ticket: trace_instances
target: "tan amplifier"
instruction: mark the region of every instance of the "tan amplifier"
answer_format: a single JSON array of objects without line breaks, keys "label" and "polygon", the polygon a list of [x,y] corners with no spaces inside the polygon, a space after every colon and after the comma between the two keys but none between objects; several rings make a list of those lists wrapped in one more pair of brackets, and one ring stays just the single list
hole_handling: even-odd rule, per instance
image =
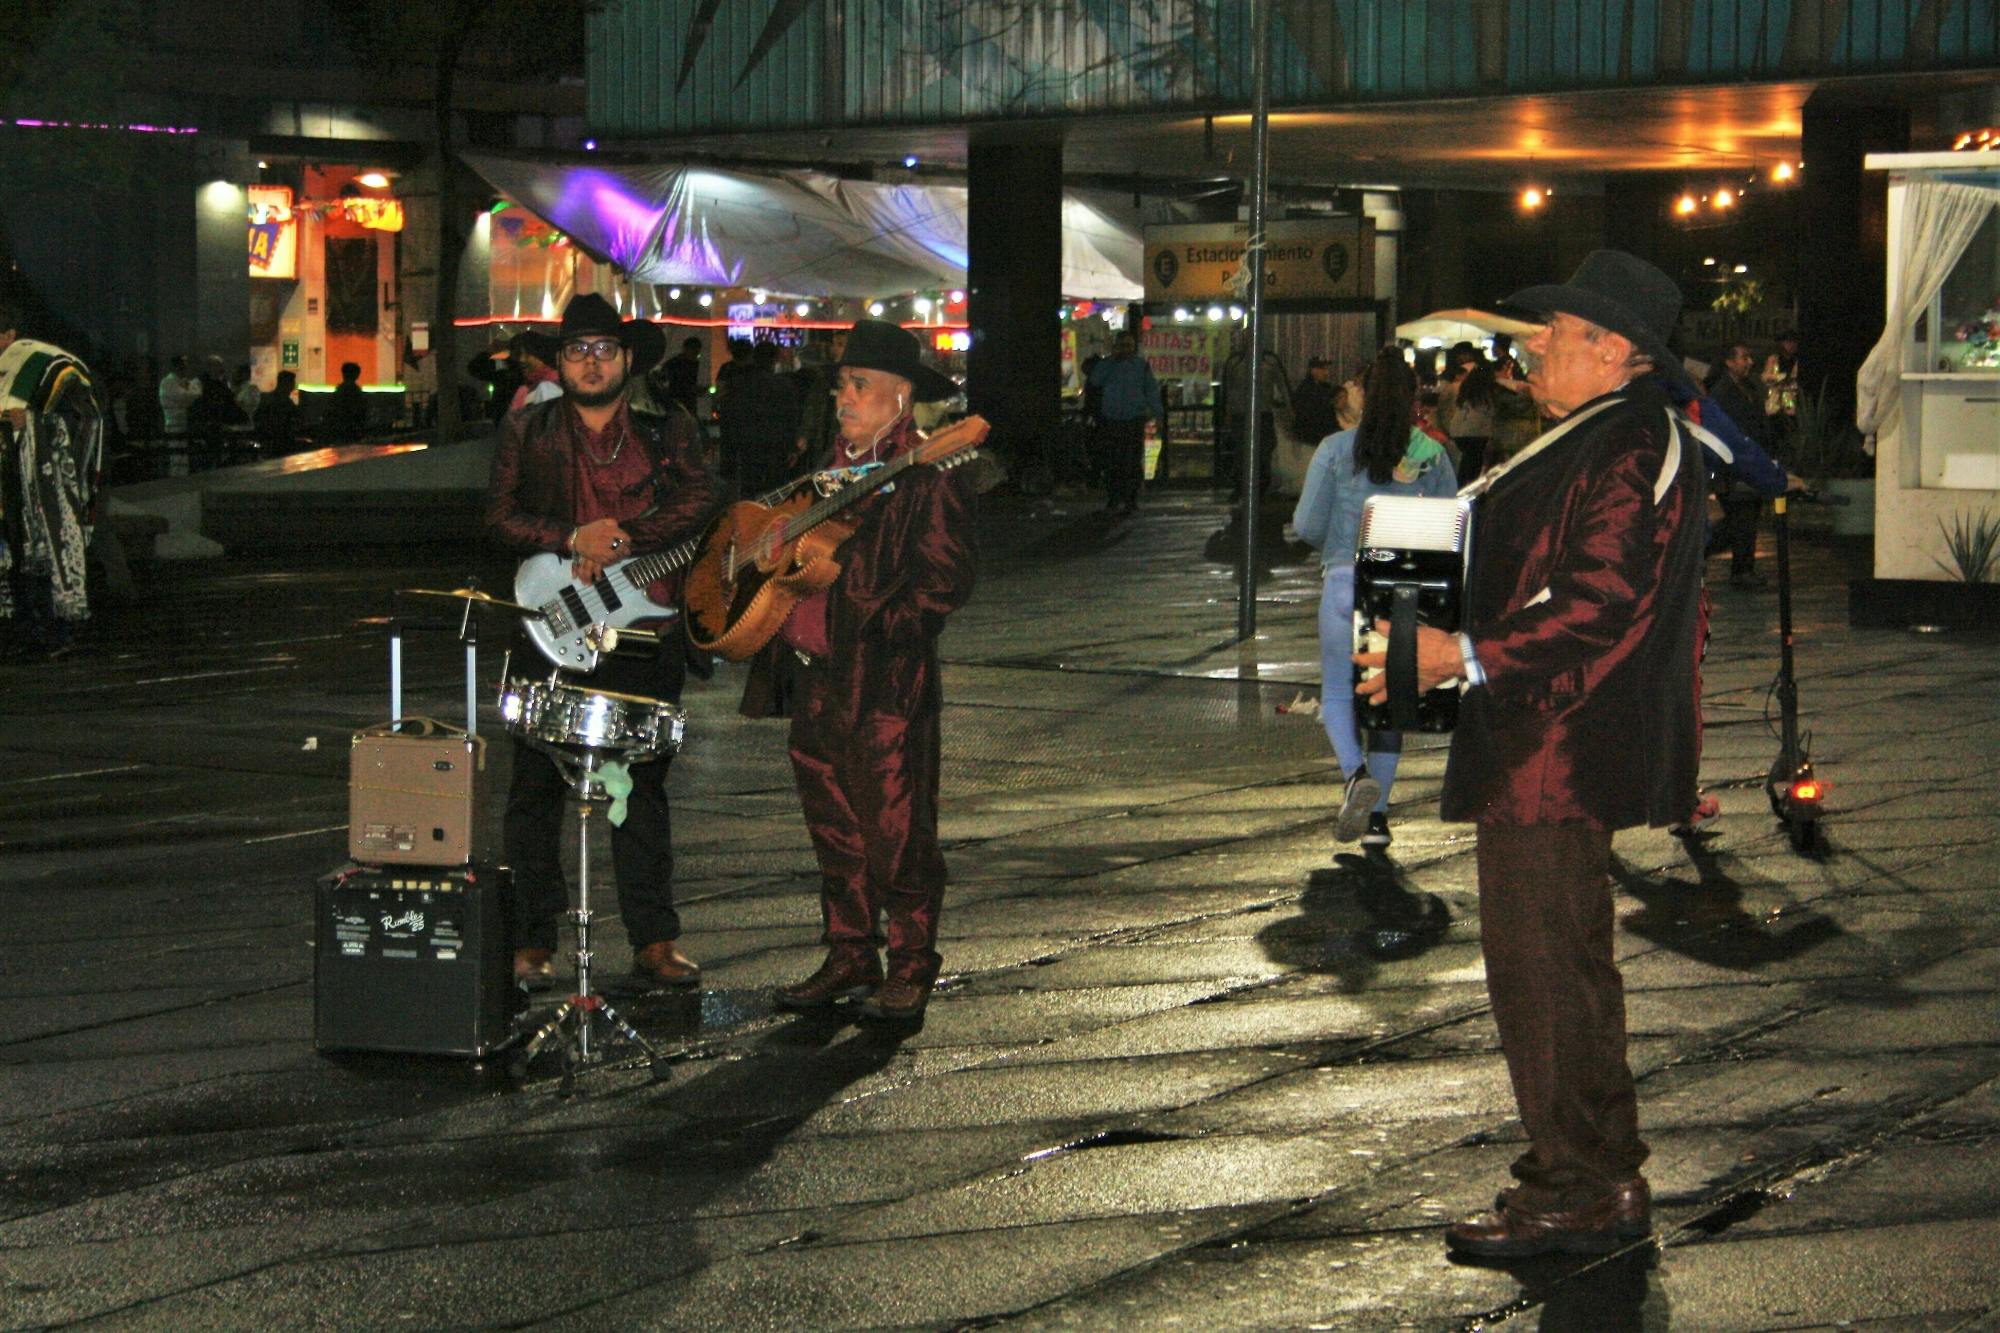
[{"label": "tan amplifier", "polygon": [[411,864],[438,867],[462,866],[471,860],[479,773],[483,766],[483,741],[427,719],[407,718],[396,731],[384,726],[354,735],[351,753],[349,857],[364,864]]}]

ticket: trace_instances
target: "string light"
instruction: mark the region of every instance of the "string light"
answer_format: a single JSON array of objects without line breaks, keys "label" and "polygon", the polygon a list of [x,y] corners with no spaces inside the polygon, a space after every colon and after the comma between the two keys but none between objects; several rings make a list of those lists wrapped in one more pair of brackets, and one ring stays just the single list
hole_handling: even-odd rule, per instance
[{"label": "string light", "polygon": [[885,308],[882,302],[878,301],[871,301],[867,307],[868,315],[879,318],[883,315]]},{"label": "string light", "polygon": [[1674,207],[1676,213],[1682,216],[1688,216],[1696,212],[1699,206],[1698,202],[1691,193],[1685,193],[1676,200]]},{"label": "string light", "polygon": [[1713,206],[1719,210],[1728,209],[1736,203],[1736,194],[1727,188],[1721,188],[1716,191],[1713,197]]},{"label": "string light", "polygon": [[1519,204],[1523,210],[1531,211],[1541,208],[1553,191],[1531,185],[1522,190],[1519,197]]},{"label": "string light", "polygon": [[1771,170],[1770,177],[1774,183],[1785,183],[1790,181],[1794,178],[1795,170],[1790,162],[1780,162]]}]

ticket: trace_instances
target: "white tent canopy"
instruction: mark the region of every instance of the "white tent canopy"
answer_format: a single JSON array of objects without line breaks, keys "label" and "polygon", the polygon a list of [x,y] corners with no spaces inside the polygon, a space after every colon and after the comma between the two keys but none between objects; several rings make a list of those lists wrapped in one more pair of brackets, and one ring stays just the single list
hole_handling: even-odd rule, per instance
[{"label": "white tent canopy", "polygon": [[[880,296],[966,285],[967,189],[961,185],[860,183],[814,172],[757,173],[701,167],[556,163],[470,154],[466,159],[498,192],[565,233],[582,248],[642,283],[754,288],[789,297]],[[1062,292],[1069,297],[1134,302],[1142,296],[1143,241],[1139,233],[1077,196],[1064,197]]]},{"label": "white tent canopy", "polygon": [[1489,336],[1502,333],[1518,338],[1532,334],[1540,325],[1472,308],[1454,308],[1430,313],[1418,319],[1399,324],[1395,331],[1397,339],[1415,342],[1431,339],[1447,345],[1463,341],[1476,343]]}]

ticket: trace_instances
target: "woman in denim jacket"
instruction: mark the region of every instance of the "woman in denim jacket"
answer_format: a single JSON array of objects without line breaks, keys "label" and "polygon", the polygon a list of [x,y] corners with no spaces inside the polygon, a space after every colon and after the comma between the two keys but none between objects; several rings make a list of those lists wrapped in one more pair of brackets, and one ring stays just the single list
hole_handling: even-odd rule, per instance
[{"label": "woman in denim jacket", "polygon": [[1349,658],[1353,648],[1354,562],[1362,505],[1371,494],[1447,497],[1458,489],[1453,466],[1438,439],[1415,424],[1416,377],[1399,348],[1389,346],[1380,351],[1363,380],[1364,405],[1359,425],[1327,437],[1319,446],[1309,466],[1292,521],[1297,535],[1320,553],[1324,580],[1319,620],[1322,672],[1322,719],[1346,782],[1335,830],[1336,840],[1381,848],[1391,842],[1386,812],[1402,746],[1400,732],[1374,731],[1364,740],[1357,728]]}]

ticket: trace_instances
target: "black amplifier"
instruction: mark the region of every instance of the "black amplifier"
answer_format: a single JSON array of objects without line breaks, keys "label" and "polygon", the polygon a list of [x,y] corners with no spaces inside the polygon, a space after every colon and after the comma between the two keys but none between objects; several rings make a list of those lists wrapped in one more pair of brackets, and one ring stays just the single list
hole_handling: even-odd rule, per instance
[{"label": "black amplifier", "polygon": [[351,866],[320,879],[316,888],[314,1027],[316,1048],[483,1056],[508,1042],[522,994],[513,981],[507,927],[509,876],[505,869],[477,864],[448,868]]}]

